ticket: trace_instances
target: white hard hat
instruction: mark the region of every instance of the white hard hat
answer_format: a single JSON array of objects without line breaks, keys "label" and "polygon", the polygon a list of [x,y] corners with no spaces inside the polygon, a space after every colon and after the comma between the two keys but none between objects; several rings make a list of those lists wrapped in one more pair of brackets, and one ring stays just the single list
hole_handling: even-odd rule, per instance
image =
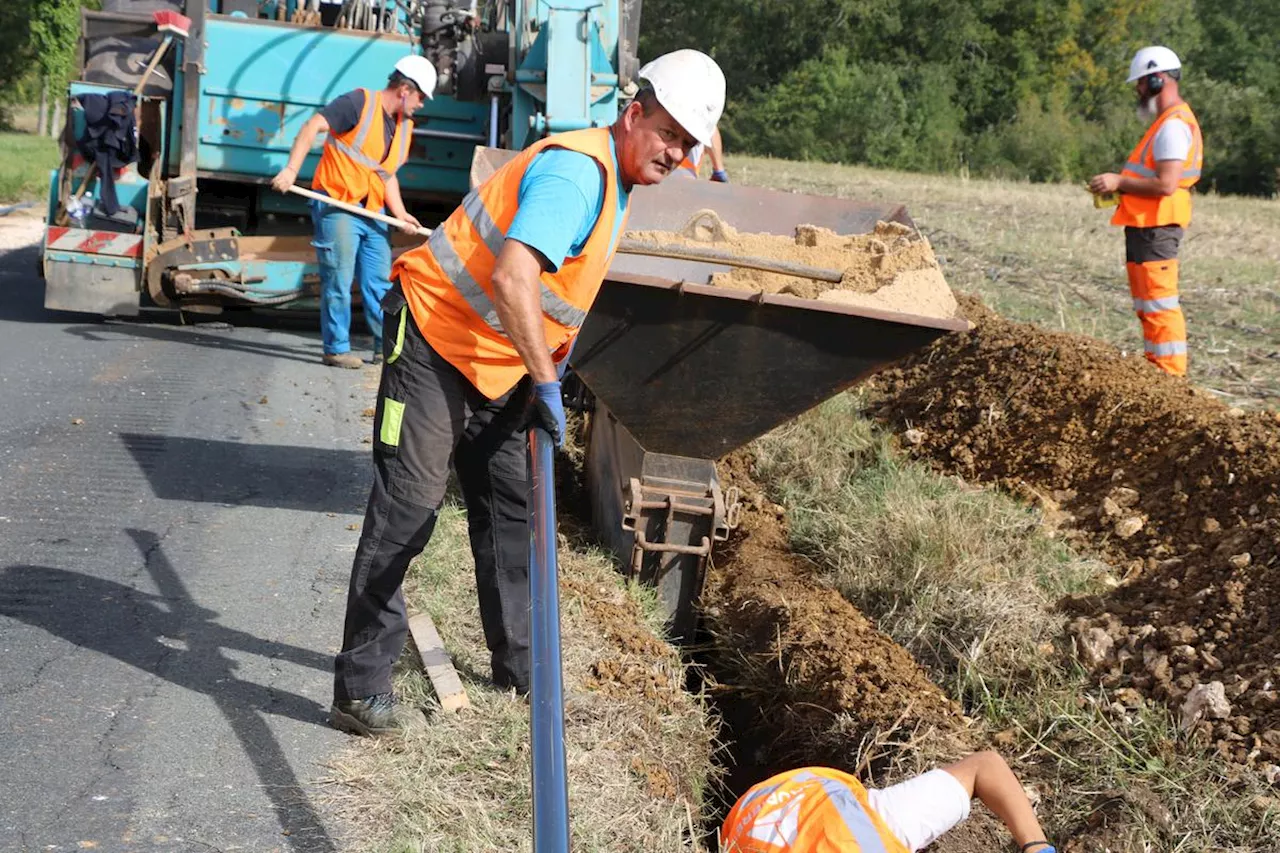
[{"label": "white hard hat", "polygon": [[640,68],[639,77],[652,88],[659,103],[681,126],[684,130],[704,145],[709,145],[724,108],[726,89],[724,74],[714,60],[704,53],[691,49],[680,49],[656,58]]},{"label": "white hard hat", "polygon": [[1181,69],[1181,63],[1177,55],[1169,48],[1162,46],[1149,46],[1138,50],[1130,64],[1129,75],[1126,83],[1132,83],[1145,76],[1160,72],[1175,71]]},{"label": "white hard hat", "polygon": [[437,85],[437,72],[433,65],[426,57],[414,54],[403,57],[395,64],[394,69],[413,82],[425,95],[428,99],[432,98]]}]

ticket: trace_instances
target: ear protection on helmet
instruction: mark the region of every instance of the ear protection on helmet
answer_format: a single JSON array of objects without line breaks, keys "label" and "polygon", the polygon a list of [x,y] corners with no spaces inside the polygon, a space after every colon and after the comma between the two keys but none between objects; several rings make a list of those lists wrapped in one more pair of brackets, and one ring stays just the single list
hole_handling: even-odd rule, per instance
[{"label": "ear protection on helmet", "polygon": [[1164,78],[1158,73],[1154,73],[1147,76],[1146,79],[1149,94],[1153,96],[1158,94],[1162,91],[1164,84]]}]

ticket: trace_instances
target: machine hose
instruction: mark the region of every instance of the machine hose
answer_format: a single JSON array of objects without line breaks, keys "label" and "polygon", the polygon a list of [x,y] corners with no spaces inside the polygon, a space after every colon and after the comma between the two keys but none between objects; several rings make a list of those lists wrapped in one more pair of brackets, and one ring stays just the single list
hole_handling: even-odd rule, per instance
[{"label": "machine hose", "polygon": [[306,296],[306,288],[300,288],[268,297],[254,295],[247,291],[230,285],[211,282],[201,282],[189,285],[182,290],[182,294],[201,293],[210,293],[229,296],[257,305],[276,305],[298,300]]}]

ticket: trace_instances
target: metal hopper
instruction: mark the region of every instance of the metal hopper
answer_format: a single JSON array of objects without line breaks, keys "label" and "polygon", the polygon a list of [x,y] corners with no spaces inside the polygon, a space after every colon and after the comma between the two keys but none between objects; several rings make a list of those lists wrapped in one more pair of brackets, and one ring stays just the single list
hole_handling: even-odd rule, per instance
[{"label": "metal hopper", "polygon": [[[726,538],[735,521],[737,494],[721,490],[713,461],[862,380],[878,369],[948,333],[968,329],[966,321],[883,311],[791,296],[754,294],[708,286],[710,274],[728,268],[703,262],[618,254],[577,341],[570,364],[588,391],[587,407],[591,413],[586,471],[596,526],[631,574],[657,587],[671,617],[671,632],[678,638],[692,637],[705,562],[715,542]],[[821,225],[843,234],[867,233],[881,220],[913,225],[903,205],[872,203],[673,178],[661,185],[634,189],[629,229],[678,231],[699,211],[710,210],[739,231],[790,235],[799,224]],[[477,153],[472,180],[481,181],[512,154],[485,148]]]}]

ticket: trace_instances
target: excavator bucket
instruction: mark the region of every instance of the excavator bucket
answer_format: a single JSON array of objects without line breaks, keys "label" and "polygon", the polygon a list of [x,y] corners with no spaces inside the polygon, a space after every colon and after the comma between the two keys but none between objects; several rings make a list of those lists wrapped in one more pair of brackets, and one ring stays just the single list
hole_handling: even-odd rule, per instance
[{"label": "excavator bucket", "polygon": [[[718,458],[948,332],[968,329],[966,321],[892,312],[782,295],[762,295],[709,286],[710,275],[729,268],[705,262],[618,254],[583,329],[570,359],[573,370],[646,451],[698,458]],[[715,183],[673,176],[659,185],[634,188],[629,229],[680,231],[698,212],[710,210],[739,231],[790,235],[800,223],[822,226],[843,234],[867,233],[881,220],[915,226],[903,206]],[[472,165],[472,186],[478,185],[517,153],[503,149],[477,148]]]},{"label": "excavator bucket", "polygon": [[[738,494],[721,488],[714,461],[948,332],[968,329],[967,321],[885,311],[786,295],[763,295],[708,285],[710,276],[728,267],[696,261],[618,254],[573,348],[570,365],[594,398],[586,455],[587,482],[596,526],[620,560],[626,574],[654,587],[669,617],[668,630],[673,639],[692,639],[696,632],[698,601],[707,559],[736,523]],[[790,235],[799,224],[819,225],[843,234],[867,233],[881,220],[914,225],[902,205],[860,202],[670,177],[662,185],[634,189],[629,229],[679,231],[697,214],[709,210],[738,231]],[[515,154],[504,150],[479,149],[473,162],[472,181],[478,184]]]},{"label": "excavator bucket", "polygon": [[[646,450],[696,458],[718,458],[948,332],[968,329],[967,321],[884,311],[782,295],[762,295],[708,286],[709,275],[726,267],[693,261],[618,254],[580,336],[571,361],[574,371]],[[679,230],[697,212],[710,209],[739,231],[791,235],[798,224],[821,225],[842,234],[869,233],[879,220],[913,224],[904,207],[671,178],[659,186],[636,188],[629,227],[638,230]]]}]

